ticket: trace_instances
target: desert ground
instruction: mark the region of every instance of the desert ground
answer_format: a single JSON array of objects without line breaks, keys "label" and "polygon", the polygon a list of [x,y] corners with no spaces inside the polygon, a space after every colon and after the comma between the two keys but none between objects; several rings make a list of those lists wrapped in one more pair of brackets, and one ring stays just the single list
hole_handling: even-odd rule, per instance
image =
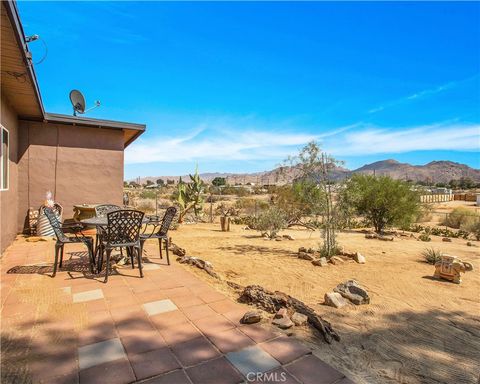
[{"label": "desert ground", "polygon": [[[242,225],[233,225],[230,232],[221,232],[219,223],[183,225],[171,233],[174,243],[186,249],[188,255],[210,261],[223,280],[218,282],[204,272],[190,266],[184,266],[235,298],[239,294],[227,286],[226,281],[231,281],[241,285],[258,284],[266,288],[285,292],[305,302],[333,325],[341,337],[341,342],[325,343],[322,337],[307,328],[299,327],[293,330],[293,337],[301,338],[313,348],[315,354],[361,383],[476,383],[479,375],[480,347],[480,282],[479,273],[480,265],[479,242],[473,241],[473,246],[467,246],[464,239],[454,239],[449,243],[434,235],[429,243],[406,237],[395,237],[393,242],[366,239],[362,233],[351,231],[338,233],[338,241],[345,251],[357,251],[366,257],[366,265],[353,262],[316,268],[308,261],[297,259],[296,254],[299,247],[319,247],[321,233],[302,229],[285,230],[280,234],[291,234],[296,240],[273,241],[262,238],[258,232],[244,229]],[[474,264],[474,271],[463,274],[463,281],[460,285],[432,279],[434,267],[423,260],[421,252],[430,246]],[[350,305],[337,309],[323,305],[324,294],[348,279],[355,279],[367,289],[371,297],[371,304],[359,306]]]}]

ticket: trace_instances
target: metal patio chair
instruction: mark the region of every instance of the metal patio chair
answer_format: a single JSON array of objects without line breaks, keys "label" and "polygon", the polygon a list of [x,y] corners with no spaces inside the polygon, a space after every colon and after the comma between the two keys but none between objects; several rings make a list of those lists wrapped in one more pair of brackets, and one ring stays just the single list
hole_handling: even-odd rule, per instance
[{"label": "metal patio chair", "polygon": [[[141,251],[143,255],[143,247],[146,240],[151,239],[158,239],[159,245],[159,250],[160,258],[163,258],[162,251],[162,241],[164,241],[165,245],[167,260],[167,264],[170,265],[169,256],[169,244],[168,231],[174,219],[177,212],[176,208],[172,206],[172,207],[167,208],[162,220],[159,224],[154,224],[154,228],[151,234],[148,235],[144,233],[140,235]],[[159,227],[157,232],[156,227]]]},{"label": "metal patio chair", "polygon": [[[52,277],[55,277],[57,270],[57,263],[61,269],[62,265],[64,252],[64,244],[84,243],[87,247],[89,256],[90,271],[94,274],[95,260],[93,250],[93,238],[85,236],[81,233],[83,226],[78,224],[63,225],[59,220],[53,208],[43,207],[43,211],[48,219],[52,227],[57,240],[55,246],[55,259]],[[74,233],[74,237],[68,236],[63,232],[68,229]],[[58,263],[59,253],[60,255],[60,262]],[[77,234],[80,233],[80,236]]]},{"label": "metal patio chair", "polygon": [[[123,209],[119,206],[114,204],[102,204],[95,207],[95,213],[96,217],[107,217],[107,214],[110,212]],[[97,256],[98,250],[98,245],[102,234],[103,228],[101,227],[97,227],[96,229],[95,244],[95,256]],[[122,256],[123,256],[122,250],[121,252]]]},{"label": "metal patio chair", "polygon": [[126,248],[132,264],[132,268],[134,268],[134,257],[137,255],[140,277],[143,277],[140,238],[139,240],[144,213],[140,211],[132,210],[118,210],[107,213],[107,217],[108,223],[101,236],[99,248],[98,267],[98,271],[101,272],[102,268],[104,253],[106,254],[106,262],[105,269],[106,271],[104,283],[108,281],[111,251],[115,248]]}]

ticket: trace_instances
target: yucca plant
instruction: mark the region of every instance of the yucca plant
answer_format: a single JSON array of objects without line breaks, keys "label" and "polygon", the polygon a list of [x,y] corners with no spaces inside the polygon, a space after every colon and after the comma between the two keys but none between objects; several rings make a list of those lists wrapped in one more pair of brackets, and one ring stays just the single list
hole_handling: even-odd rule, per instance
[{"label": "yucca plant", "polygon": [[427,263],[431,264],[435,264],[437,261],[441,260],[441,256],[444,254],[439,250],[432,248],[428,249],[425,249],[422,253],[422,255]]},{"label": "yucca plant", "polygon": [[196,218],[202,211],[204,200],[203,196],[205,189],[205,183],[201,179],[198,173],[198,167],[197,165],[194,175],[189,175],[191,182],[187,184],[180,178],[175,195],[175,198],[180,210],[178,222],[181,223],[186,214],[193,208]]}]

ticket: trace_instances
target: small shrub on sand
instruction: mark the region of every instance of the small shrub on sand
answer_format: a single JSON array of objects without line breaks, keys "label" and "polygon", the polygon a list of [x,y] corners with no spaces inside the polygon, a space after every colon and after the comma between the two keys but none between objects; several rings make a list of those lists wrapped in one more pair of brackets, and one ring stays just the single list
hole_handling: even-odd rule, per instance
[{"label": "small shrub on sand", "polygon": [[458,229],[465,227],[467,227],[476,221],[477,218],[478,221],[478,216],[471,211],[466,208],[462,207],[458,207],[453,210],[446,218],[442,224],[443,225],[453,228]]},{"label": "small shrub on sand", "polygon": [[140,211],[147,213],[150,213],[154,211],[155,210],[155,206],[154,201],[153,201],[149,199],[139,199],[136,203],[136,204],[135,208]]},{"label": "small shrub on sand", "polygon": [[468,226],[468,230],[475,236],[476,240],[480,240],[480,219],[477,219],[476,221]]},{"label": "small shrub on sand", "polygon": [[256,230],[266,232],[270,238],[275,238],[279,231],[286,227],[287,221],[285,213],[281,210],[276,207],[272,207],[267,210],[263,212],[258,218],[256,225]]},{"label": "small shrub on sand", "polygon": [[435,264],[436,262],[440,260],[443,253],[440,251],[433,248],[429,248],[431,249],[427,249],[422,252],[422,255],[427,263],[431,264]]}]

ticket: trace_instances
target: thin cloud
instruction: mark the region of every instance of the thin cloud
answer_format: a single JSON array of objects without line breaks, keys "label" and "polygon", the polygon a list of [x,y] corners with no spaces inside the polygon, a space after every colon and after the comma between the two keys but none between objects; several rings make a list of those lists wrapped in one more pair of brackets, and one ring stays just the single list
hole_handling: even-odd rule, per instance
[{"label": "thin cloud", "polygon": [[400,105],[413,101],[420,100],[443,92],[457,87],[463,84],[474,80],[478,78],[479,74],[473,76],[459,81],[453,81],[439,86],[424,90],[418,92],[386,103],[378,106],[367,111],[370,115],[384,110],[388,108],[394,107]]},{"label": "thin cloud", "polygon": [[448,122],[416,127],[407,127],[402,129],[394,128],[396,129],[373,126],[365,126],[356,132],[346,134],[338,140],[333,140],[325,144],[327,150],[338,156],[354,156],[370,154],[381,154],[402,153],[414,151],[437,150],[478,151],[480,147],[480,125],[471,123],[452,123]]}]

